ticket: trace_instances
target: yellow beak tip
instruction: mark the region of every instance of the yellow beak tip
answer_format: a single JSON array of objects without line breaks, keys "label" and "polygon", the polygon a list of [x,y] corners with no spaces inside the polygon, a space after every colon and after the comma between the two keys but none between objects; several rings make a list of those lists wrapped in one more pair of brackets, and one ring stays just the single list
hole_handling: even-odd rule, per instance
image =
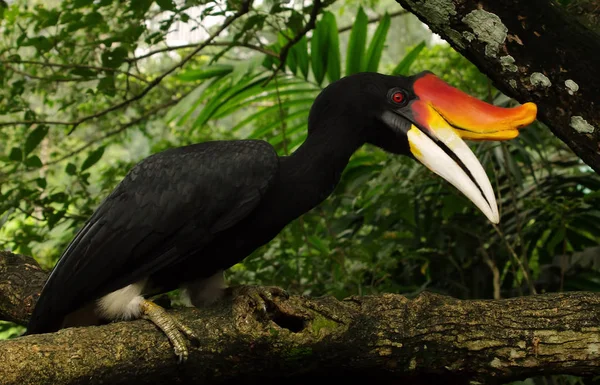
[{"label": "yellow beak tip", "polygon": [[518,107],[522,112],[522,119],[519,123],[518,128],[526,126],[530,124],[536,120],[537,112],[537,104],[530,102],[528,102]]}]

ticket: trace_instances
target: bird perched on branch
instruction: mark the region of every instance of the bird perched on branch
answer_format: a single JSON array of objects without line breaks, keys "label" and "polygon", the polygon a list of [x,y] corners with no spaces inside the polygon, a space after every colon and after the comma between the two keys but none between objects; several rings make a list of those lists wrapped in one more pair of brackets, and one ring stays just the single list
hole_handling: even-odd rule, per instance
[{"label": "bird perched on branch", "polygon": [[451,87],[429,71],[410,77],[388,76],[375,73],[361,73],[346,77],[327,86],[317,97],[310,111],[307,140],[291,156],[279,156],[268,142],[256,140],[213,141],[167,150],[148,157],[132,168],[123,180],[101,204],[65,250],[44,287],[28,326],[28,334],[52,332],[65,327],[100,323],[109,320],[148,318],[164,331],[181,360],[189,355],[185,337],[194,338],[193,332],[147,298],[179,288],[187,295],[193,305],[198,306],[216,299],[224,287],[223,272],[275,237],[288,223],[319,204],[332,193],[352,154],[364,144],[372,144],[390,153],[406,155],[416,159],[460,190],[495,224],[500,220],[494,193],[485,171],[463,139],[478,140],[507,140],[517,136],[519,128],[531,123],[536,117],[536,106],[532,102],[508,109],[492,106]]}]

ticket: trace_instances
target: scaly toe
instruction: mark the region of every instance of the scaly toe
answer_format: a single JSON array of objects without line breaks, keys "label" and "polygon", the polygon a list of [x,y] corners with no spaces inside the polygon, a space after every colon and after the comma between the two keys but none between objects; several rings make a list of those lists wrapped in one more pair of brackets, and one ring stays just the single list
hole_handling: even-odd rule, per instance
[{"label": "scaly toe", "polygon": [[178,330],[186,336],[188,340],[198,341],[200,340],[196,333],[191,329],[187,326],[177,319],[173,318],[173,320]]},{"label": "scaly toe", "polygon": [[142,317],[151,321],[166,335],[173,347],[174,352],[177,357],[179,362],[183,362],[187,360],[189,353],[187,343],[186,336],[192,339],[199,340],[193,331],[178,320],[169,315],[164,309],[150,301],[144,300],[141,305]]},{"label": "scaly toe", "polygon": [[257,310],[264,315],[268,315],[269,306],[273,303],[275,297],[282,297],[286,299],[289,298],[289,294],[284,290],[278,287],[272,286],[248,286],[244,285],[232,289],[233,296],[244,296],[250,298]]}]

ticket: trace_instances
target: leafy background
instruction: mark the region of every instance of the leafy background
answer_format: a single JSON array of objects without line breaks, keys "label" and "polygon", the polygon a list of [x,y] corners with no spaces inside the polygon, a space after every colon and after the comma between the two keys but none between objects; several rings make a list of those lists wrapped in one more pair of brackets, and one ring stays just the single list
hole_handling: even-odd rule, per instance
[{"label": "leafy background", "polygon": [[[306,138],[308,110],[321,88],[345,75],[367,70],[401,75],[430,70],[458,88],[496,105],[511,106],[517,103],[498,92],[484,75],[392,0],[350,1],[325,1],[317,11],[309,1],[257,1],[248,14],[234,20],[214,40],[206,40],[240,9],[240,1],[179,1],[48,0],[0,2],[0,248],[34,256],[45,268],[51,268],[78,228],[135,163],[150,154],[171,147],[215,139],[259,138],[271,142],[282,156],[291,153]],[[566,290],[600,290],[600,179],[540,123],[535,123],[510,142],[471,145],[489,174],[499,199],[502,222],[494,227],[460,193],[416,162],[365,146],[354,155],[333,195],[323,204],[291,223],[278,237],[226,272],[230,284],[276,284],[296,294],[345,296],[394,292],[412,296],[426,289],[460,298],[497,298]],[[526,383],[576,383],[582,380],[570,377],[528,379]],[[22,328],[0,322],[0,339],[20,335]]]}]

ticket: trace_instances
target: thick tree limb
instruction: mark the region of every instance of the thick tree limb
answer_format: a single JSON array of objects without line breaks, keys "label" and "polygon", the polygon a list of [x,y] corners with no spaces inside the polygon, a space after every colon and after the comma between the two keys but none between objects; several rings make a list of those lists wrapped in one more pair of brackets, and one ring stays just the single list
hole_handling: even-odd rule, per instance
[{"label": "thick tree limb", "polygon": [[[437,383],[468,383],[472,381],[499,383],[512,379],[542,374],[600,375],[600,295],[588,293],[553,294],[503,300],[462,301],[443,296],[425,293],[411,300],[399,295],[356,297],[341,301],[329,297],[313,299],[295,296],[288,298],[278,297],[267,301],[267,314],[262,312],[250,296],[236,295],[206,309],[182,309],[171,312],[194,329],[201,339],[185,364],[178,364],[166,337],[147,321],[122,322],[99,327],[65,329],[56,333],[23,337],[0,342],[0,384],[138,384],[274,382],[303,383],[313,378],[334,377],[348,383],[371,381],[401,381],[405,383],[423,383],[435,377]],[[0,253],[0,316],[22,323],[31,310],[31,299],[21,307],[9,298],[34,299],[45,275],[29,257]]]},{"label": "thick tree limb", "polygon": [[578,156],[596,171],[600,172],[600,80],[600,36],[574,19],[553,0],[397,0],[404,8],[409,10],[426,23],[493,80],[494,84],[504,93],[522,102],[532,101],[538,104],[540,119],[549,126],[553,133],[569,145]]},{"label": "thick tree limb", "polygon": [[22,325],[26,325],[42,287],[47,278],[48,274],[41,269],[35,260],[31,257],[13,254],[5,251],[0,251],[0,320],[6,320]]}]

